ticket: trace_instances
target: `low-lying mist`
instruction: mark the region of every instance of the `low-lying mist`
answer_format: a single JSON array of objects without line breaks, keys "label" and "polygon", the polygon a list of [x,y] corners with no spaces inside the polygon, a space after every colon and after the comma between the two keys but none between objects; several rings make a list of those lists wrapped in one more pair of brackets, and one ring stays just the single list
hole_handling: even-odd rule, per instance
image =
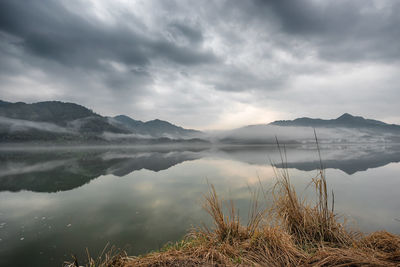
[{"label": "low-lying mist", "polygon": [[[60,144],[71,144],[75,142],[91,144],[125,144],[140,145],[171,144],[178,145],[178,143],[192,144],[199,143],[206,145],[261,145],[276,144],[276,137],[281,143],[290,144],[306,144],[315,142],[314,129],[311,127],[303,127],[268,125],[253,125],[231,130],[216,132],[201,132],[201,136],[197,136],[195,132],[193,136],[183,136],[178,133],[174,134],[168,133],[155,135],[132,132],[111,132],[116,129],[101,128],[103,122],[97,118],[93,117],[71,121],[65,124],[60,124],[45,122],[39,122],[8,118],[0,116],[0,125],[1,143],[25,141],[25,145],[31,141],[53,142]],[[320,144],[374,143],[383,143],[387,142],[391,143],[400,142],[400,135],[392,132],[387,132],[365,128],[346,128],[342,127],[330,128],[318,127],[316,131]]]},{"label": "low-lying mist", "polygon": [[[253,125],[228,131],[221,132],[212,135],[212,140],[223,143],[244,144],[276,144],[276,139],[283,143],[301,144],[308,143],[315,143],[314,129],[310,127],[294,127],[286,126],[264,125]],[[318,139],[321,143],[348,143],[371,142],[384,142],[394,135],[366,129],[336,128],[317,128],[316,131]]]},{"label": "low-lying mist", "polygon": [[64,127],[59,126],[55,124],[46,122],[38,122],[16,119],[8,118],[0,116],[0,128],[8,131],[9,132],[14,133],[12,132],[28,131],[32,129],[37,130],[58,133],[72,133],[74,129],[68,129]]}]

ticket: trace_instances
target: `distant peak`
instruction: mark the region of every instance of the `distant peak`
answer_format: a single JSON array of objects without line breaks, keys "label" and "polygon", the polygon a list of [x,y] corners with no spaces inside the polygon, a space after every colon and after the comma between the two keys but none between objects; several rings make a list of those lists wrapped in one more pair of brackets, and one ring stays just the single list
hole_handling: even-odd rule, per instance
[{"label": "distant peak", "polygon": [[132,118],[126,115],[121,114],[121,115],[114,116],[113,118],[118,121],[128,123],[142,124],[143,122],[139,120],[132,119]]},{"label": "distant peak", "polygon": [[341,116],[354,116],[348,113],[345,113]]},{"label": "distant peak", "polygon": [[151,123],[164,124],[173,125],[173,124],[167,121],[162,120],[158,119],[154,119],[154,120],[147,121],[147,123]]},{"label": "distant peak", "polygon": [[113,117],[116,118],[127,118],[131,119],[129,116],[125,115],[117,115]]},{"label": "distant peak", "polygon": [[338,119],[353,118],[354,116],[348,113],[345,113],[343,114],[336,119]]}]

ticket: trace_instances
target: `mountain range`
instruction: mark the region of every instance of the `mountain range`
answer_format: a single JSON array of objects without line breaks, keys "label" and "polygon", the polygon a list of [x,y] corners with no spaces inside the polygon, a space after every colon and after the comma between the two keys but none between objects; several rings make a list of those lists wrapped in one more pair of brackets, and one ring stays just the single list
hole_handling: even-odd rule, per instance
[{"label": "mountain range", "polygon": [[189,129],[185,129],[165,121],[157,119],[145,122],[139,120],[135,120],[125,115],[119,115],[112,118],[111,117],[111,121],[114,125],[139,135],[155,137],[179,137],[183,138],[188,137],[199,136],[202,134],[200,131]]},{"label": "mountain range", "polygon": [[162,120],[157,119],[145,122],[133,119],[125,115],[121,115],[113,117],[108,117],[102,116],[83,106],[76,104],[57,101],[48,101],[29,104],[21,102],[13,103],[0,100],[0,142],[46,141],[75,142],[94,142],[98,143],[121,142],[145,142],[142,140],[149,140],[160,143],[171,142],[176,142],[176,140],[185,140],[202,141],[196,138],[201,136],[203,132],[183,128]]},{"label": "mountain range", "polygon": [[316,119],[304,117],[291,120],[280,120],[265,124],[250,125],[226,132],[219,136],[219,140],[223,143],[228,144],[246,144],[250,145],[269,144],[276,144],[276,137],[281,142],[288,144],[294,144],[315,143],[315,139],[313,129],[317,129],[318,139],[325,143],[350,143],[373,142],[377,143],[382,142],[400,142],[400,125],[392,124],[388,124],[378,120],[366,119],[360,116],[355,116],[346,113],[335,119]]},{"label": "mountain range", "polygon": [[270,125],[283,126],[306,127],[312,127],[316,128],[323,127],[330,128],[334,127],[351,128],[359,128],[379,130],[392,131],[400,131],[400,125],[392,124],[388,124],[381,121],[370,119],[366,119],[360,116],[355,116],[345,113],[339,117],[335,119],[323,120],[325,119],[316,119],[304,117],[293,120],[280,120],[270,123]]},{"label": "mountain range", "polygon": [[0,143],[47,142],[66,144],[86,143],[91,144],[129,143],[146,145],[150,144],[183,143],[188,144],[199,143],[203,145],[208,144],[212,141],[217,143],[250,145],[265,144],[276,144],[275,136],[287,144],[300,144],[315,141],[313,135],[312,128],[318,129],[318,136],[320,140],[334,143],[369,142],[400,142],[400,125],[390,124],[379,121],[351,115],[346,113],[335,119],[316,119],[304,117],[291,120],[280,120],[265,124],[251,125],[227,131],[222,131],[217,134],[207,134],[203,132],[178,126],[166,121],[155,119],[146,122],[134,119],[126,115],[120,115],[112,117],[102,116],[87,108],[78,104],[55,101],[48,101],[29,104],[21,102],[12,103],[0,100]]}]

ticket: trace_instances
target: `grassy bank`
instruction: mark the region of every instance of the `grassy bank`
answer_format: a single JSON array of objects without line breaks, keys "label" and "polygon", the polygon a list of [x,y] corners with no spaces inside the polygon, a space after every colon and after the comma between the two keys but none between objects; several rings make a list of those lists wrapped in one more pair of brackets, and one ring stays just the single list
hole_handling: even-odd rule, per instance
[{"label": "grassy bank", "polygon": [[[125,267],[134,266],[400,266],[400,236],[383,231],[366,234],[350,230],[343,224],[334,211],[334,193],[328,194],[327,185],[323,169],[312,181],[311,185],[315,188],[316,196],[316,202],[308,202],[297,195],[290,181],[287,169],[276,170],[276,183],[271,193],[273,197],[273,203],[272,208],[260,208],[257,191],[253,195],[253,200],[248,222],[242,225],[233,203],[220,200],[213,186],[205,197],[204,208],[214,220],[214,225],[212,229],[202,228],[191,230],[182,241],[167,245],[160,251],[137,257],[129,257],[124,253],[111,251],[96,260],[90,258],[86,266],[121,266]],[[80,265],[77,261],[65,265],[71,267]],[[260,189],[260,195],[266,194]],[[223,210],[229,210],[225,215]]]}]

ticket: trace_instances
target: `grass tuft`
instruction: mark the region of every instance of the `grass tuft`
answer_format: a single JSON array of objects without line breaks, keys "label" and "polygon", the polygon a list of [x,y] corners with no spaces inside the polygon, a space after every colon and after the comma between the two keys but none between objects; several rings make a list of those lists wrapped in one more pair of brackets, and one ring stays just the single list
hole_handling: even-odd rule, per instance
[{"label": "grass tuft", "polygon": [[290,181],[289,175],[286,169],[279,172],[275,168],[275,173],[278,178],[273,191],[274,198],[273,213],[283,229],[293,237],[296,243],[304,248],[309,248],[314,249],[322,245],[327,245],[337,247],[341,247],[351,245],[356,233],[351,233],[345,229],[345,226],[339,222],[337,214],[334,213],[334,201],[329,207],[329,200],[327,187],[327,183],[324,172],[321,170],[316,177],[312,179],[311,185],[315,187],[317,201],[312,205],[308,203],[303,199],[297,196],[296,192]]}]

